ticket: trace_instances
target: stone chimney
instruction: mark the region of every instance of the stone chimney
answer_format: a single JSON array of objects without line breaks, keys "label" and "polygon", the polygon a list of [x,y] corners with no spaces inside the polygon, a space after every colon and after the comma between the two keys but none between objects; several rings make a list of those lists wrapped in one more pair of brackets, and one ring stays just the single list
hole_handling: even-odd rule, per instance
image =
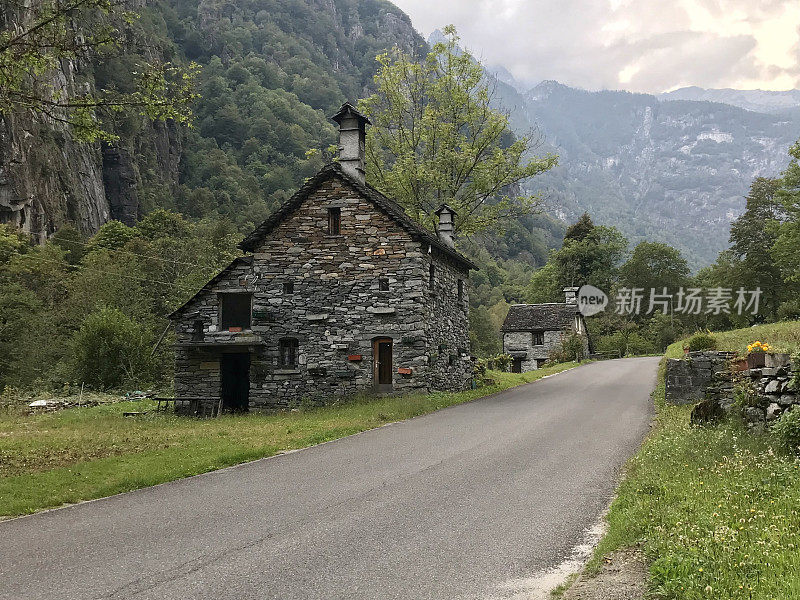
[{"label": "stone chimney", "polygon": [[580,288],[577,287],[567,287],[563,289],[565,296],[565,303],[570,304],[577,305],[577,294]]},{"label": "stone chimney", "polygon": [[372,123],[364,116],[350,103],[346,102],[331,119],[339,125],[339,162],[344,172],[363,184],[365,183],[365,147],[366,125]]},{"label": "stone chimney", "polygon": [[435,212],[438,217],[437,235],[440,241],[449,248],[454,248],[454,219],[457,213],[450,207],[446,204],[442,204]]}]

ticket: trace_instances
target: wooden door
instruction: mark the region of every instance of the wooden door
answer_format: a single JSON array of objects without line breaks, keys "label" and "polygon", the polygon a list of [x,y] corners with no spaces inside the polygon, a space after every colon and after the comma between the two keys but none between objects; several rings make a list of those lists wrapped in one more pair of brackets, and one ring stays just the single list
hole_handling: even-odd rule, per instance
[{"label": "wooden door", "polygon": [[390,390],[392,386],[393,368],[392,353],[393,355],[393,342],[391,338],[378,338],[373,341],[374,375],[374,381],[376,388],[380,391],[385,391]]},{"label": "wooden door", "polygon": [[222,404],[224,410],[232,412],[247,412],[249,405],[249,389],[250,385],[249,378],[250,355],[245,353],[226,353],[221,355],[220,381]]}]

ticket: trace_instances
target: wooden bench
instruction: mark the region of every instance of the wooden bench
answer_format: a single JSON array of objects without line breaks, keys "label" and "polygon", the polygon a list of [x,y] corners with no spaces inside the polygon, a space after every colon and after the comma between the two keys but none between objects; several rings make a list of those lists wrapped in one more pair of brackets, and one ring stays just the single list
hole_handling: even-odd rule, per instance
[{"label": "wooden bench", "polygon": [[212,418],[220,416],[222,411],[222,398],[210,397],[187,397],[173,398],[157,397],[152,399],[157,402],[156,411],[160,411],[167,412],[171,405],[174,411],[178,413],[178,408],[187,408],[185,414],[202,418]]}]

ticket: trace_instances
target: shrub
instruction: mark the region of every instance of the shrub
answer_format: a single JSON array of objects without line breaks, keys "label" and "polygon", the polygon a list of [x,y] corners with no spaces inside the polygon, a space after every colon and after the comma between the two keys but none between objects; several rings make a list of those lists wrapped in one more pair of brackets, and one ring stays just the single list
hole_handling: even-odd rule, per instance
[{"label": "shrub", "polygon": [[736,415],[743,416],[746,408],[752,407],[756,407],[762,404],[762,399],[748,382],[739,382],[734,386],[733,395],[734,396],[733,409]]},{"label": "shrub", "polygon": [[711,350],[716,349],[717,345],[716,339],[710,331],[706,331],[704,332],[697,332],[688,339],[687,344],[689,351]]},{"label": "shrub", "polygon": [[550,352],[548,361],[551,363],[561,363],[573,361],[577,359],[580,360],[584,358],[584,344],[583,337],[573,333],[567,336],[563,337],[559,346],[555,348]]},{"label": "shrub", "polygon": [[620,355],[618,356],[651,354],[655,352],[655,345],[636,332],[625,332],[619,331],[610,335],[604,336],[599,339],[597,343],[597,350],[601,352],[612,352]]},{"label": "shrub", "polygon": [[513,359],[511,355],[507,354],[499,354],[489,358],[487,361],[488,368],[493,369],[504,372],[508,371],[509,366],[510,366]]},{"label": "shrub", "polygon": [[777,437],[783,447],[792,452],[800,454],[800,407],[795,406],[783,414],[772,427],[772,431]]},{"label": "shrub", "polygon": [[118,309],[103,308],[87,316],[81,327],[74,335],[72,341],[72,369],[75,377],[91,386],[103,389],[117,387],[123,384],[141,384],[153,381],[157,372],[157,362],[151,357],[152,337],[145,327],[129,318]]},{"label": "shrub", "polygon": [[779,321],[800,320],[800,299],[794,299],[782,303],[778,309],[777,316]]}]

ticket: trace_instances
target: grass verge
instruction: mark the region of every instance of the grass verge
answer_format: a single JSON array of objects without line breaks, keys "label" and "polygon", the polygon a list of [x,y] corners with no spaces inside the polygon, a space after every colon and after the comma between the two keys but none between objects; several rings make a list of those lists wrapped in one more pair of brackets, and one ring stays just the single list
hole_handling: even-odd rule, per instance
[{"label": "grass verge", "polygon": [[460,392],[360,398],[334,406],[269,415],[224,416],[218,419],[200,420],[161,413],[151,413],[138,417],[124,417],[122,412],[153,410],[152,401],[124,402],[87,408],[75,408],[49,414],[0,416],[0,515],[5,517],[22,515],[57,506],[111,495],[161,483],[336,439],[396,421],[403,420],[499,392],[574,367],[574,362],[522,374],[490,372],[494,384]]},{"label": "grass verge", "polygon": [[[756,326],[740,329],[713,333],[716,340],[718,349],[738,351],[741,356],[747,354],[747,346],[756,340],[767,343],[777,351],[789,352],[791,353],[800,350],[800,321],[790,321]],[[683,356],[683,340],[669,346],[666,352],[667,358],[679,358]]]},{"label": "grass verge", "polygon": [[[654,598],[687,600],[713,598],[758,600],[800,598],[800,467],[798,459],[777,450],[779,443],[768,433],[754,435],[747,433],[739,423],[731,422],[713,427],[690,427],[689,422],[691,407],[666,405],[664,401],[664,364],[654,394],[657,410],[654,427],[638,454],[627,465],[625,477],[608,514],[608,533],[600,543],[588,568],[596,571],[603,556],[619,548],[641,544],[650,564],[650,585]],[[722,340],[752,341],[764,332],[744,336],[740,331],[717,335]]]}]

